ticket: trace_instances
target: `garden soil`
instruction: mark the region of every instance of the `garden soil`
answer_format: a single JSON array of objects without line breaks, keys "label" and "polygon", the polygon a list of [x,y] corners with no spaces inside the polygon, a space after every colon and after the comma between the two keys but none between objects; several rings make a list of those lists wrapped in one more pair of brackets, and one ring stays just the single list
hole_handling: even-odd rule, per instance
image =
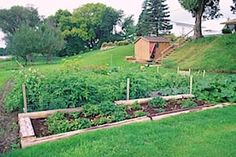
[{"label": "garden soil", "polygon": [[6,95],[10,90],[12,88],[13,82],[11,81],[7,81],[7,82],[3,88],[1,89],[0,90],[0,154],[4,153],[8,151],[13,148],[17,148],[19,145],[19,130],[17,122],[17,117],[18,113],[14,112],[15,113],[7,113],[4,109],[4,99]]}]

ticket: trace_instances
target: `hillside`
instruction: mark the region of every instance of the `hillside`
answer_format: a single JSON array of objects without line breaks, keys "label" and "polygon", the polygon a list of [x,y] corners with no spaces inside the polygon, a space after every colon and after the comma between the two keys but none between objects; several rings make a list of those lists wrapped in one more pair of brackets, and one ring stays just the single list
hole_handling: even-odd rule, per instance
[{"label": "hillside", "polygon": [[217,36],[205,37],[205,38],[189,42],[186,44],[181,48],[177,49],[176,52],[171,55],[166,59],[163,62],[164,67],[169,68],[175,68],[178,66],[183,69],[188,69],[188,68],[205,70],[214,71],[235,71],[236,69],[236,35],[234,34],[232,35]]}]

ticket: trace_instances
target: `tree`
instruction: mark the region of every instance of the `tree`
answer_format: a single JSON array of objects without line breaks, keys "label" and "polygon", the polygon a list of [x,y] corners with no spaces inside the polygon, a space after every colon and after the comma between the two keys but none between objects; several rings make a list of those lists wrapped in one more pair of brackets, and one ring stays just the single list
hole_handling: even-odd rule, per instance
[{"label": "tree", "polygon": [[143,5],[143,9],[141,14],[139,18],[139,21],[137,27],[137,34],[140,35],[154,35],[159,36],[160,34],[164,34],[168,33],[168,31],[172,29],[172,25],[170,23],[169,17],[170,17],[167,4],[165,4],[166,0],[145,0]]},{"label": "tree", "polygon": [[13,34],[23,25],[27,25],[31,27],[34,27],[39,24],[40,20],[37,9],[36,9],[32,7],[28,7],[14,6],[9,9],[1,9],[0,12],[0,27],[3,32],[8,35],[9,34]]},{"label": "tree", "polygon": [[27,64],[29,60],[32,61],[32,56],[34,53],[38,54],[47,55],[49,59],[54,53],[60,51],[63,47],[64,41],[60,31],[47,24],[43,24],[38,27],[22,26],[12,35],[7,36],[7,48],[8,52],[21,58],[25,61],[25,64]]},{"label": "tree", "polygon": [[33,54],[33,53],[37,52],[39,48],[38,41],[40,41],[40,36],[36,29],[28,26],[22,26],[12,35],[7,37],[7,51],[11,54],[15,55],[18,57],[22,58],[25,62],[26,65],[28,61],[28,56]]},{"label": "tree", "polygon": [[187,10],[192,13],[193,17],[195,17],[194,37],[195,39],[203,37],[202,32],[202,18],[208,19],[212,19],[217,18],[223,15],[220,13],[219,12],[220,8],[219,7],[219,1],[221,0],[179,0],[179,1],[183,8]]},{"label": "tree", "polygon": [[81,7],[76,9],[73,13],[72,18],[77,25],[71,32],[75,33],[82,38],[82,40],[86,41],[87,45],[88,48],[92,48],[97,47],[102,44],[101,43],[110,39],[115,31],[115,26],[119,23],[123,13],[122,11],[118,11],[112,8],[100,3],[95,3],[97,4],[90,3],[92,4],[87,4]]},{"label": "tree", "polygon": [[231,10],[233,13],[234,15],[236,12],[236,0],[233,0],[233,5],[231,6]]},{"label": "tree", "polygon": [[133,40],[134,40],[135,31],[136,27],[135,28],[133,16],[132,14],[131,16],[129,16],[125,18],[124,19],[122,23],[122,27],[121,27],[123,32],[124,38],[124,39]]},{"label": "tree", "polygon": [[40,40],[38,42],[39,46],[37,51],[42,54],[42,55],[47,56],[48,61],[50,61],[52,56],[64,48],[64,39],[60,30],[47,23],[45,23],[40,26],[38,31],[40,36]]}]

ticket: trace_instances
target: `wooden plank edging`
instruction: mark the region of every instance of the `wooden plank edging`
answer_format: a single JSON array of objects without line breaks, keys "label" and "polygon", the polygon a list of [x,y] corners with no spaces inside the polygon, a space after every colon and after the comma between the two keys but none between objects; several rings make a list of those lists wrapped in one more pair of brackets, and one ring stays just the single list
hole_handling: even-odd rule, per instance
[{"label": "wooden plank edging", "polygon": [[[129,100],[125,100],[115,101],[115,104],[120,105],[131,105],[135,103],[135,102],[142,103],[146,103],[155,98],[156,97],[152,97],[148,98],[137,99]],[[191,98],[195,97],[194,95],[190,94],[180,94],[182,95],[168,96],[162,96],[160,97],[166,100],[177,99]]]},{"label": "wooden plank edging", "polygon": [[[107,124],[90,128],[81,130],[73,131],[65,133],[54,135],[49,136],[45,137],[37,138],[36,137],[22,138],[21,141],[22,148],[24,148],[35,145],[43,143],[48,142],[54,141],[71,137],[72,136],[78,135],[90,132],[106,129],[118,127],[135,123],[148,121],[151,119],[147,117],[138,117],[140,118],[136,118],[123,121],[114,123]],[[223,104],[215,105],[216,106],[205,107],[197,109],[193,109],[185,111],[174,113],[167,114],[165,115],[161,115],[153,117],[151,118],[155,121],[170,117],[179,115],[191,112],[198,112],[202,111],[207,110],[218,108],[222,108],[226,106],[234,105],[236,104],[224,103]]]}]

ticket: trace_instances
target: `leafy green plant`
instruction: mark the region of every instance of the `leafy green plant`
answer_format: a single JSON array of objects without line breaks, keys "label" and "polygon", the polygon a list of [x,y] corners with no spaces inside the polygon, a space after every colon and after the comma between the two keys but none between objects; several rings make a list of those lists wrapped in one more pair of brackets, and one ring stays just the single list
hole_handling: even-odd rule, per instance
[{"label": "leafy green plant", "polygon": [[107,117],[102,117],[100,118],[99,118],[95,120],[94,120],[92,124],[95,126],[102,125],[108,123],[112,122],[110,121],[112,120]]},{"label": "leafy green plant", "polygon": [[63,113],[59,112],[56,113],[52,115],[47,118],[46,123],[48,127],[48,129],[51,133],[55,134],[62,133],[69,131],[70,131],[70,125],[69,121],[65,118]]},{"label": "leafy green plant", "polygon": [[134,113],[134,117],[139,117],[146,116],[148,114],[146,112],[142,111],[137,111]]},{"label": "leafy green plant", "polygon": [[123,120],[131,118],[128,114],[126,114],[128,113],[122,110],[118,111],[115,111],[117,112],[113,113],[112,117],[111,115],[112,122],[116,122],[123,121]]},{"label": "leafy green plant", "polygon": [[181,103],[181,107],[184,108],[193,108],[198,106],[197,103],[194,102],[194,101],[190,99],[185,99],[187,100],[183,100]]},{"label": "leafy green plant", "polygon": [[133,103],[132,105],[128,105],[125,107],[129,110],[141,110],[142,108],[142,106],[137,102]]},{"label": "leafy green plant", "polygon": [[83,113],[85,116],[86,117],[94,117],[100,114],[100,110],[98,105],[94,105],[88,104],[89,105],[84,105],[83,108]]},{"label": "leafy green plant", "polygon": [[76,119],[70,122],[70,131],[72,131],[82,129],[88,128],[92,126],[92,124],[90,120],[85,118],[79,118],[77,119]]},{"label": "leafy green plant", "polygon": [[149,101],[148,105],[151,107],[156,108],[165,108],[167,103],[166,102],[163,98],[159,97],[155,97],[157,98],[153,98],[153,99]]}]

